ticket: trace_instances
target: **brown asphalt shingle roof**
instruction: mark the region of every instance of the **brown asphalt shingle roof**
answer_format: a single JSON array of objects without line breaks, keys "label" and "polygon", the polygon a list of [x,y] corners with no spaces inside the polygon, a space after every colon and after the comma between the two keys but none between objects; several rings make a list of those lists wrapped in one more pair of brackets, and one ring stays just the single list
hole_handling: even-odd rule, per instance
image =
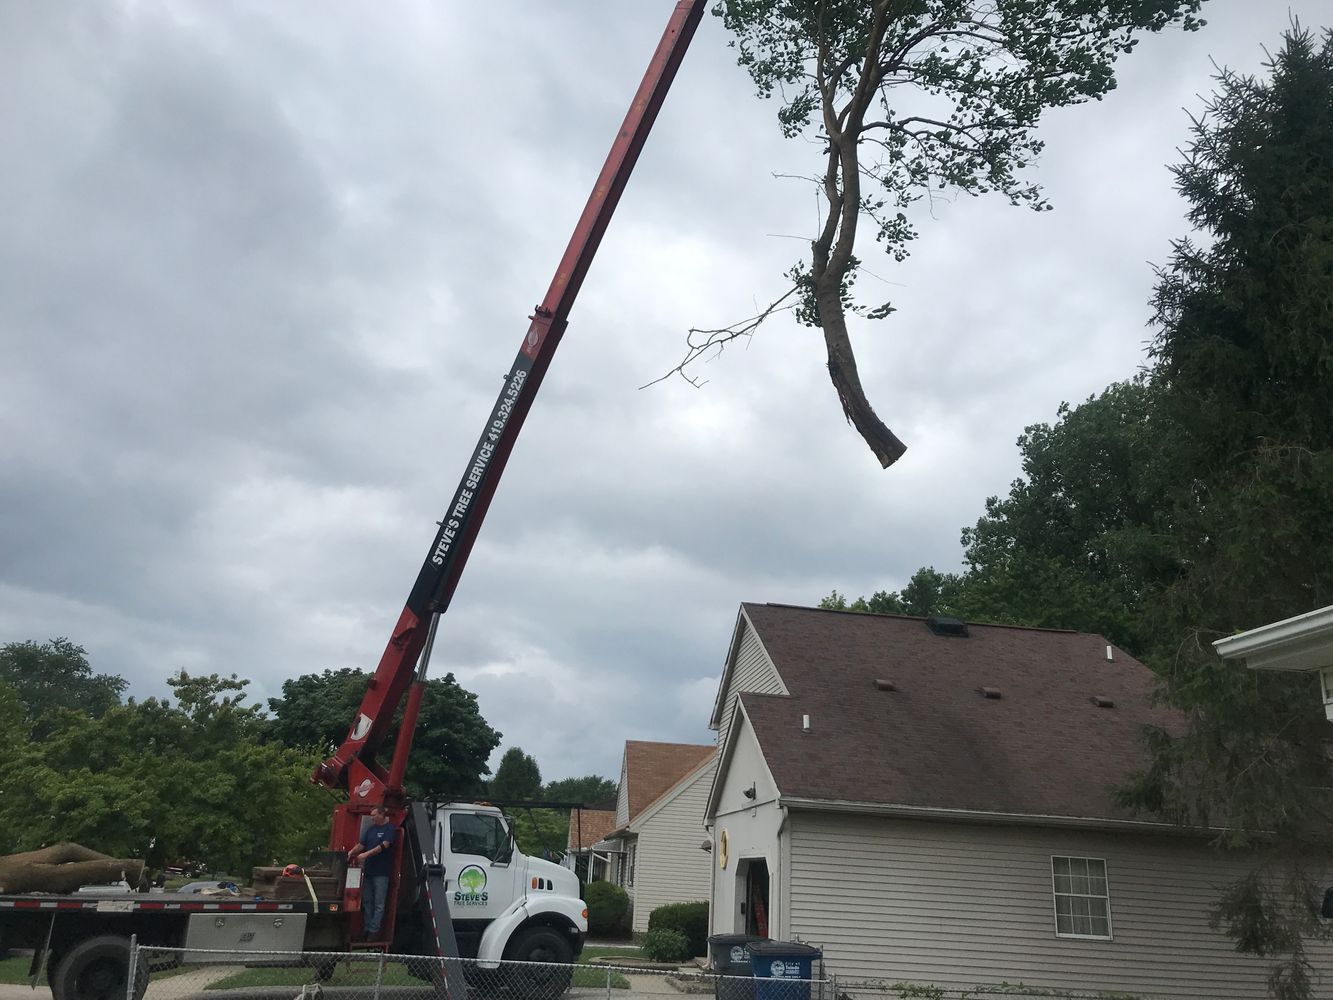
[{"label": "brown asphalt shingle roof", "polygon": [[[1117,648],[1108,663],[1104,638],[1082,633],[971,624],[967,639],[933,635],[923,619],[747,603],[743,606],[791,695],[740,695],[780,793],[787,797],[1026,815],[1110,819],[1134,818],[1113,803],[1110,788],[1148,763],[1139,735],[1145,723],[1180,730],[1184,720],[1176,713],[1150,706],[1154,677],[1148,668]],[[1000,700],[982,697],[980,687],[999,688]],[[1114,708],[1098,708],[1092,696],[1112,698]],[[891,681],[897,690],[878,690],[876,679]],[[802,734],[802,715],[810,715],[811,732]]]},{"label": "brown asphalt shingle roof", "polygon": [[569,819],[570,823],[566,851],[575,851],[587,849],[600,840],[615,828],[615,810],[601,810],[585,809],[571,812]]},{"label": "brown asphalt shingle roof", "polygon": [[625,741],[625,770],[628,789],[629,821],[632,822],[657,799],[716,752],[716,746],[638,741]]}]

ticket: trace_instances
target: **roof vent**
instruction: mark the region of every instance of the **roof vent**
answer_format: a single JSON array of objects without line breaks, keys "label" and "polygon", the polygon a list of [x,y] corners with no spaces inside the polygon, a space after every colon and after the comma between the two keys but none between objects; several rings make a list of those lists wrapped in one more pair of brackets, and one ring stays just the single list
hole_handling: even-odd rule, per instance
[{"label": "roof vent", "polygon": [[876,679],[874,683],[876,688],[883,691],[896,691],[897,689],[892,681],[885,679]]},{"label": "roof vent", "polygon": [[999,700],[1002,696],[1000,689],[996,688],[984,686],[977,689],[980,694],[986,699]]},{"label": "roof vent", "polygon": [[932,633],[938,636],[959,637],[968,637],[968,627],[962,620],[953,617],[933,615],[926,618],[926,623]]},{"label": "roof vent", "polygon": [[1113,649],[1113,645],[1107,644],[1105,651],[1105,657],[1107,661],[1114,661]]},{"label": "roof vent", "polygon": [[1090,699],[1093,704],[1100,708],[1114,708],[1114,700],[1110,698],[1102,696],[1094,695]]}]

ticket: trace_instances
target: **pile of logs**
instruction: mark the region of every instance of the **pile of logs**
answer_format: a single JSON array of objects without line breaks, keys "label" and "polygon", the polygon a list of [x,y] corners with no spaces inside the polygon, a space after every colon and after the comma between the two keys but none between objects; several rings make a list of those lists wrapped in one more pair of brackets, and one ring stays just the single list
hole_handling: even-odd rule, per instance
[{"label": "pile of logs", "polygon": [[144,861],[131,859],[116,859],[73,843],[61,843],[39,850],[0,857],[0,893],[19,894],[38,892],[49,893],[72,893],[85,886],[125,881],[133,888],[139,887],[144,878]]}]

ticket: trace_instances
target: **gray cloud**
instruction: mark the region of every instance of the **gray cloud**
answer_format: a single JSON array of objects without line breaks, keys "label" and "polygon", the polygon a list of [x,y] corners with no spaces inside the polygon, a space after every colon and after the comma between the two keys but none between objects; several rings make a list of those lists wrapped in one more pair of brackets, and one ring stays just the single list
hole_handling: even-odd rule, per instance
[{"label": "gray cloud", "polygon": [[[670,6],[632,5],[401,6],[391,19],[355,4],[124,4],[0,4],[0,461],[0,641],[68,634],[141,695],[157,692],[172,669],[236,671],[272,695],[286,677],[331,666],[373,666],[537,300],[541,297]],[[902,585],[919,564],[957,565],[959,529],[1017,474],[1017,433],[1141,364],[1152,269],[1186,227],[1168,170],[1213,72],[1208,58],[1254,71],[1287,22],[1285,8],[1212,0],[1205,32],[1148,39],[1122,67],[1122,86],[1104,102],[1051,115],[1039,173],[1058,209],[1038,216],[985,200],[938,204],[907,264],[870,259],[864,290],[899,305],[892,319],[855,330],[870,399],[912,448],[896,468],[882,473],[843,421],[827,381],[819,335],[782,319],[704,367],[704,390],[673,382],[638,390],[677,361],[686,327],[736,320],[771,298],[814,227],[814,196],[784,175],[810,172],[815,153],[778,135],[774,104],[757,102],[715,19],[706,18],[604,244],[445,623],[436,663],[479,694],[485,716],[554,776],[615,769],[624,738],[701,740],[739,601],[813,602],[834,587],[853,594]],[[1305,0],[1291,9],[1316,25],[1325,5]]]}]

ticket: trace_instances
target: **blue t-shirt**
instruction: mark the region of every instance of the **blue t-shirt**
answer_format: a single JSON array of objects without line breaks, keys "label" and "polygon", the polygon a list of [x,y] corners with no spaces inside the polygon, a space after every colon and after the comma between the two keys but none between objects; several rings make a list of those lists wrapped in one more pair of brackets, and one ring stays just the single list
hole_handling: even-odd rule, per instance
[{"label": "blue t-shirt", "polygon": [[371,851],[382,844],[383,850],[365,859],[362,864],[364,876],[385,876],[391,874],[392,848],[395,838],[396,829],[390,822],[382,825],[372,825],[363,833],[362,842],[366,851]]}]

